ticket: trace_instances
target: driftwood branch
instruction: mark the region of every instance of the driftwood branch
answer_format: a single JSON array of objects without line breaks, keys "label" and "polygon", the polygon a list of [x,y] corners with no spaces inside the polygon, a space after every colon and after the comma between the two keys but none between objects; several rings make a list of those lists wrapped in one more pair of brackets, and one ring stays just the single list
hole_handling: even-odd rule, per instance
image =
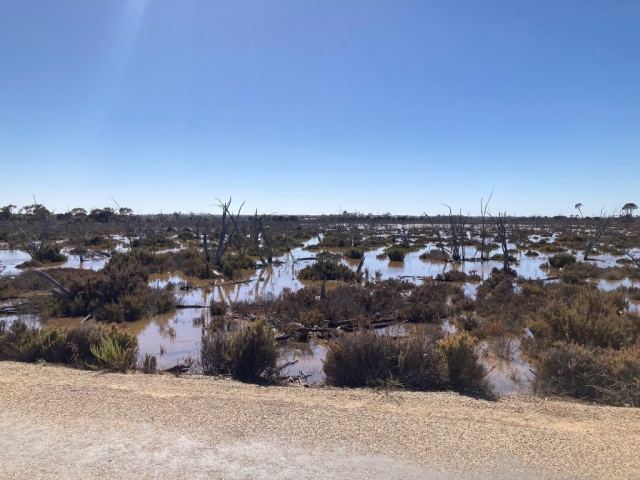
[{"label": "driftwood branch", "polygon": [[44,279],[51,283],[57,290],[52,290],[53,294],[67,300],[71,300],[72,298],[71,292],[50,276],[39,270],[32,270],[37,274]]}]

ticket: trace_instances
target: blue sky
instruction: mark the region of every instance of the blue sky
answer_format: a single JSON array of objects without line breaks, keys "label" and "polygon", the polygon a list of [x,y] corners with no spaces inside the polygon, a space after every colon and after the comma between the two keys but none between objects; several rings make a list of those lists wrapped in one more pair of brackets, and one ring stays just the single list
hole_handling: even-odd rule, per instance
[{"label": "blue sky", "polygon": [[480,199],[494,190],[491,208],[517,214],[574,214],[574,203],[583,202],[585,215],[640,201],[640,1],[375,1],[55,0],[6,0],[0,3],[0,162],[2,174],[0,205],[32,203],[32,195],[57,211],[113,205],[112,198],[140,213],[216,211],[216,197],[246,202],[247,211],[290,213],[331,213],[344,210],[372,213],[416,214],[445,212],[444,203],[477,214]]}]

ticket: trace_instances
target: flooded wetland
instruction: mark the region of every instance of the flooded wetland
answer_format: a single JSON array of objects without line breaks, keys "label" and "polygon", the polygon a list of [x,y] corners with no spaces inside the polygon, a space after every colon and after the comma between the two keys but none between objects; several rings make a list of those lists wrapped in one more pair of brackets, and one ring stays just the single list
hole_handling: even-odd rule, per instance
[{"label": "flooded wetland", "polygon": [[[43,223],[54,219],[20,216],[2,223],[0,311],[0,348],[5,358],[43,361],[50,353],[22,345],[7,346],[16,322],[27,328],[19,335],[44,335],[48,331],[81,332],[96,324],[100,346],[93,345],[85,363],[70,353],[65,358],[77,366],[103,368],[124,347],[109,340],[108,328],[126,329],[132,354],[124,368],[138,367],[144,370],[231,375],[246,380],[430,390],[453,389],[488,396],[532,392],[570,396],[608,403],[637,405],[639,394],[631,385],[640,378],[638,353],[640,285],[640,227],[634,217],[616,217],[602,233],[602,220],[577,218],[501,218],[503,222],[451,215],[432,218],[389,218],[342,215],[304,218],[243,216],[222,203],[222,215],[135,216],[114,214],[107,222],[69,215],[56,219],[56,232],[42,237]],[[589,363],[595,362],[610,375],[596,391],[575,384],[576,377],[590,378]],[[557,366],[573,362],[570,371]]]}]

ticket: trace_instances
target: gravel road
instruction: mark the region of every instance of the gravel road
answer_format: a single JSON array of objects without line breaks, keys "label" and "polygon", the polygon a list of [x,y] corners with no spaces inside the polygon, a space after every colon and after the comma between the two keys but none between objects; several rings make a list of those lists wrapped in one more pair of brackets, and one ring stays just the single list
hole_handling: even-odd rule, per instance
[{"label": "gravel road", "polygon": [[0,479],[61,478],[279,478],[283,479],[326,478],[640,478],[640,409],[604,407],[521,396],[491,402],[448,393],[421,393],[291,387],[263,387],[201,376],[177,377],[169,375],[106,374],[59,367],[0,362]]}]

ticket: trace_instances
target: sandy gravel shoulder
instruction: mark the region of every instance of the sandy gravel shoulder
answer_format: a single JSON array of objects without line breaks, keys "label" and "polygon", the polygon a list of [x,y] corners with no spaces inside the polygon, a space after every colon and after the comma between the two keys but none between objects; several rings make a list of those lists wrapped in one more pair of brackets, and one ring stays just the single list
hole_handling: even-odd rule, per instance
[{"label": "sandy gravel shoulder", "polygon": [[0,362],[0,478],[441,478],[640,478],[640,409],[603,407],[523,396],[506,398],[493,402],[447,393],[423,393],[291,387],[261,387],[211,377],[96,373],[59,367]]}]

